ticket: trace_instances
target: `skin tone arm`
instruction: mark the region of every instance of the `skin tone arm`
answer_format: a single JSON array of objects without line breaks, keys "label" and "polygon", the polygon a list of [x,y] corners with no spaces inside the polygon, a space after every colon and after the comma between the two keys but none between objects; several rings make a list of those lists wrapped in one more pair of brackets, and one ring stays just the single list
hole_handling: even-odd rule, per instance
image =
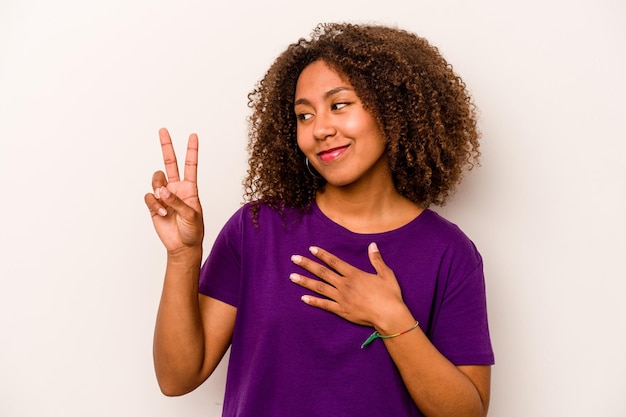
[{"label": "skin tone arm", "polygon": [[198,282],[202,257],[203,221],[197,186],[198,137],[194,134],[190,135],[185,160],[184,179],[180,178],[176,158],[169,133],[162,128],[159,132],[166,172],[159,171],[154,174],[152,180],[153,193],[146,194],[145,202],[150,211],[155,229],[167,251],[167,263],[162,294],[157,317],[154,338],[154,363],[157,379],[162,392],[167,395],[182,395],[195,389],[213,372],[229,346],[234,326],[236,311],[234,307],[215,299],[198,294]]},{"label": "skin tone arm", "polygon": [[[369,259],[377,273],[369,274],[354,267],[320,248],[312,247],[311,252],[322,264],[299,255],[291,257],[294,263],[322,280],[314,280],[295,273],[289,277],[292,281],[327,298],[303,296],[303,301],[310,305],[336,314],[354,323],[373,327],[382,335],[396,334],[413,326],[416,321],[403,301],[399,285],[392,270],[385,264],[379,251],[375,244],[371,244],[368,251]],[[421,329],[418,327],[400,336],[383,340],[389,353],[394,361],[413,400],[425,416],[434,417],[452,416],[459,417],[483,417],[487,415],[489,400],[491,367],[487,366],[456,366],[447,360],[432,344]]]}]

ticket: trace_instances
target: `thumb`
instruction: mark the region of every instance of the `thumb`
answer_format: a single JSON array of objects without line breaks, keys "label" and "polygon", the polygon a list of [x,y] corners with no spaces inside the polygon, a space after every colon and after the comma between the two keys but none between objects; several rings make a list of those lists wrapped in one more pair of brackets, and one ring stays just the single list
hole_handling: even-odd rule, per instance
[{"label": "thumb", "polygon": [[196,212],[194,210],[178,197],[164,186],[159,189],[158,191],[160,199],[162,202],[183,218],[192,218]]},{"label": "thumb", "polygon": [[376,271],[379,276],[384,276],[389,270],[388,266],[385,263],[383,259],[379,249],[376,243],[372,242],[368,247],[368,255],[370,262]]}]

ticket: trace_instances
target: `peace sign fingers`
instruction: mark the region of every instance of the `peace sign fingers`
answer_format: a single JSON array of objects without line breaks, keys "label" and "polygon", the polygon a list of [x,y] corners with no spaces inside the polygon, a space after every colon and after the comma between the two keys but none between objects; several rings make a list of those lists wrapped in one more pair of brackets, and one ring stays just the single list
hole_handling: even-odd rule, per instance
[{"label": "peace sign fingers", "polygon": [[158,171],[153,175],[152,182],[153,193],[146,194],[144,200],[150,211],[156,231],[164,244],[169,251],[176,251],[183,247],[194,247],[202,243],[203,229],[202,208],[198,197],[197,176],[198,154],[198,138],[197,134],[190,134],[188,142],[184,170],[184,179],[180,178],[178,164],[171,138],[167,129],[163,128],[158,131],[166,172]]}]

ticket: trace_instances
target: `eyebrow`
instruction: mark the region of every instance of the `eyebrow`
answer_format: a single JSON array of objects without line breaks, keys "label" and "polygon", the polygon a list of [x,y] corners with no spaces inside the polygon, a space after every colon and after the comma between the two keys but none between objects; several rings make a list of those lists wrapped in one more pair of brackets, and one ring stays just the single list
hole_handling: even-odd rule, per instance
[{"label": "eyebrow", "polygon": [[[341,86],[334,88],[326,92],[323,96],[325,100],[334,95],[340,92],[345,91],[354,91],[354,89],[349,87],[344,86]],[[308,100],[304,98],[300,98],[294,102],[294,106],[301,104],[307,105],[311,103]]]}]

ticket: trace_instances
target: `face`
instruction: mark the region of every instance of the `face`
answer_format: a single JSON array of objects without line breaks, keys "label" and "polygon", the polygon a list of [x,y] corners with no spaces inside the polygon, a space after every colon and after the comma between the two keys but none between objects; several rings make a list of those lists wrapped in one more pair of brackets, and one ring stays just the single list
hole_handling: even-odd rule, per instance
[{"label": "face", "polygon": [[389,169],[387,163],[383,136],[372,114],[365,110],[353,87],[335,71],[331,69],[322,61],[315,61],[307,66],[300,75],[296,87],[294,108],[297,119],[297,144],[313,166],[327,181],[327,186],[342,187],[364,182],[381,176],[390,177]]}]

